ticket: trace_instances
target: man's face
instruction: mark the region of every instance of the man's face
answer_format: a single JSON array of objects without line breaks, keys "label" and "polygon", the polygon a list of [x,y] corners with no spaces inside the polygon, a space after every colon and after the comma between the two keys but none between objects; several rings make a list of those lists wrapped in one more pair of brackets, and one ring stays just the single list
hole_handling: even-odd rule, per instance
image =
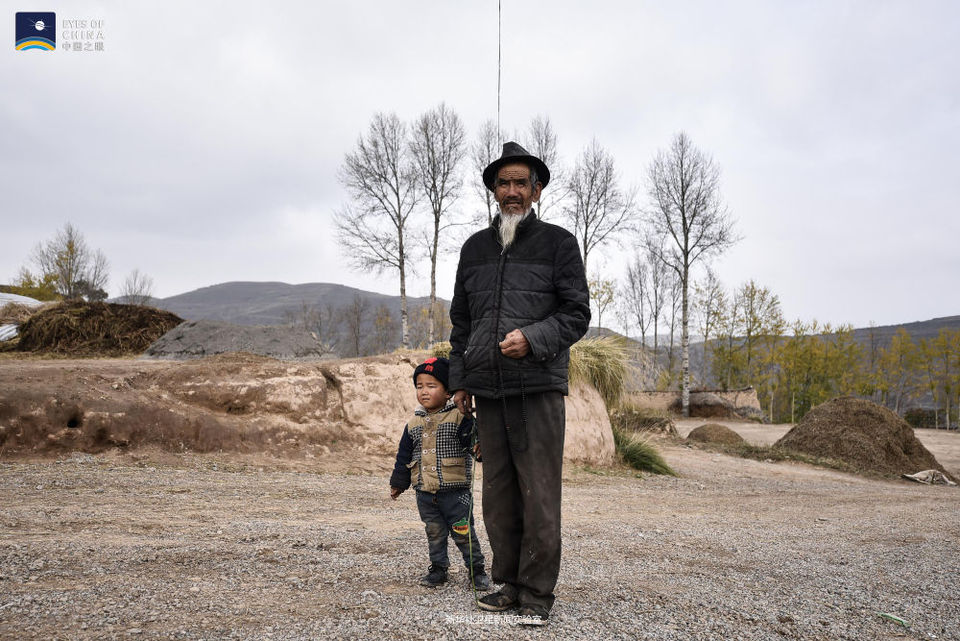
[{"label": "man's face", "polygon": [[500,168],[494,183],[494,196],[499,205],[501,212],[506,215],[512,215],[523,214],[530,210],[532,203],[539,200],[541,189],[540,184],[532,185],[530,181],[530,168],[524,163],[510,163]]}]

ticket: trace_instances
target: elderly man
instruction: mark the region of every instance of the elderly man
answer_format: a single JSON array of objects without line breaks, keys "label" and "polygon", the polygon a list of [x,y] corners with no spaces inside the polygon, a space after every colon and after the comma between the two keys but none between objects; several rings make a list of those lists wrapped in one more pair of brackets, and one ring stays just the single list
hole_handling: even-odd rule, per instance
[{"label": "elderly man", "polygon": [[531,209],[551,177],[546,165],[515,142],[505,143],[502,155],[483,171],[484,184],[492,191],[501,211],[490,227],[471,236],[462,246],[450,314],[452,322],[449,383],[459,409],[468,414],[476,401],[480,442],[483,455],[483,515],[493,554],[492,577],[503,589],[479,599],[478,606],[487,611],[502,611],[517,607],[525,622],[543,625],[552,606],[561,557],[561,475],[565,427],[564,396],[568,390],[569,347],[586,333],[590,318],[589,297],[582,259],[574,236],[560,227],[540,221]]}]

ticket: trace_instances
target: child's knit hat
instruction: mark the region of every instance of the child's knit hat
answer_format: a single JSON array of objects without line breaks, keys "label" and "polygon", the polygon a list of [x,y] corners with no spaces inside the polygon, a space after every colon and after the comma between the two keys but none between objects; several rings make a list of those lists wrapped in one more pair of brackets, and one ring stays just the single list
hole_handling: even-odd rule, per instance
[{"label": "child's knit hat", "polygon": [[440,381],[446,390],[448,388],[449,366],[449,360],[445,358],[432,357],[427,359],[415,369],[413,376],[414,385],[416,385],[418,375],[422,373],[426,373],[431,375]]}]

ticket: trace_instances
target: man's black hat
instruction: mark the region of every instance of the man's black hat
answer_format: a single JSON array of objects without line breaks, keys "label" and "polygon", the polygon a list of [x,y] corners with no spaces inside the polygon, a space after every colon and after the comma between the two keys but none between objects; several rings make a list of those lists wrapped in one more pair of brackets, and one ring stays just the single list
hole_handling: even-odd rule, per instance
[{"label": "man's black hat", "polygon": [[490,191],[494,191],[494,182],[499,168],[506,164],[518,162],[532,166],[542,187],[546,187],[550,178],[550,171],[542,160],[530,154],[519,144],[511,141],[504,144],[501,157],[495,160],[486,167],[482,174],[483,182]]}]

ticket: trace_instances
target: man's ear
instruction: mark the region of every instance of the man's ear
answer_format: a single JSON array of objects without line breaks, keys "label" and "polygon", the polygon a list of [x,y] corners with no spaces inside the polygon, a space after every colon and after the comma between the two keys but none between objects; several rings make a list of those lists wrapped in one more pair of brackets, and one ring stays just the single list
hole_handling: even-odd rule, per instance
[{"label": "man's ear", "polygon": [[532,198],[533,202],[539,202],[542,189],[542,184],[538,181],[534,186],[532,193]]}]

